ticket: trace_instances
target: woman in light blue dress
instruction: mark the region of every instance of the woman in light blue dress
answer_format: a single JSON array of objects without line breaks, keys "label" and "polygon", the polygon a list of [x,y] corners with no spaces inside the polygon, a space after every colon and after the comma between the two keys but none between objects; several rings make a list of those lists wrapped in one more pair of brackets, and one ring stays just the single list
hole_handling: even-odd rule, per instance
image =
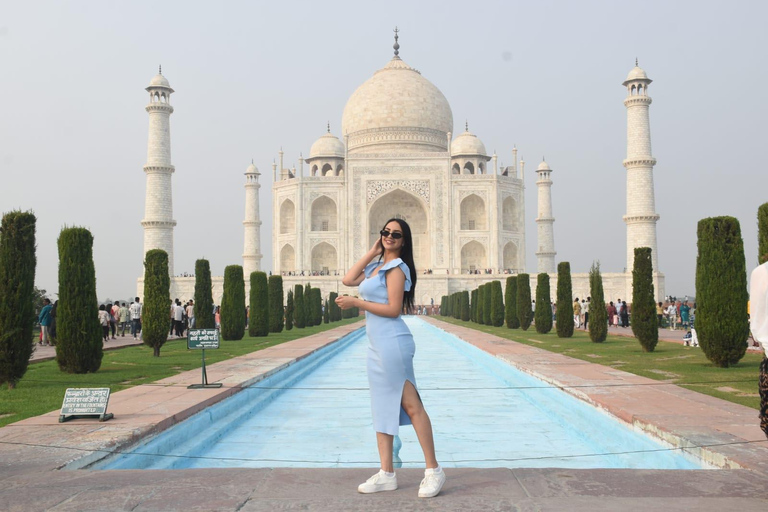
[{"label": "woman in light blue dress", "polygon": [[367,366],[372,406],[373,420],[382,470],[357,488],[360,493],[371,493],[398,489],[393,466],[393,439],[399,432],[399,426],[413,424],[424,454],[427,468],[419,490],[419,497],[432,497],[439,494],[446,477],[436,460],[431,423],[417,391],[413,365],[415,346],[412,335],[400,315],[404,308],[408,312],[412,309],[416,280],[411,231],[407,223],[400,219],[391,219],[385,225],[373,246],[349,271],[341,281],[347,286],[359,286],[360,297],[340,296],[335,300],[341,309],[356,307],[366,312],[366,332],[369,339]]}]

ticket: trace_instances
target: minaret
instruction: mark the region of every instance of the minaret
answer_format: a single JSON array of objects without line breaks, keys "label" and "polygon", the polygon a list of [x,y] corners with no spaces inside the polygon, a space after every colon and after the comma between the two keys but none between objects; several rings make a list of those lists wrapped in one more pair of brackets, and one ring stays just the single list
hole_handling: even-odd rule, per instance
[{"label": "minaret", "polygon": [[652,101],[648,94],[648,87],[651,82],[644,70],[638,67],[637,62],[622,85],[627,87],[627,97],[624,101],[627,111],[627,158],[622,162],[627,171],[627,213],[623,218],[627,226],[627,262],[625,271],[631,273],[634,265],[634,249],[638,247],[650,247],[652,251],[652,264],[654,272],[659,272],[657,248],[656,226],[659,216],[655,210],[655,200],[653,178],[653,168],[657,161],[652,157],[649,115],[649,107]]},{"label": "minaret", "polygon": [[536,252],[538,263],[538,273],[556,273],[555,260],[555,252],[553,224],[555,220],[552,213],[552,206],[551,193],[552,181],[550,175],[552,171],[546,162],[543,159],[536,171],[539,177],[536,183],[538,188],[538,216],[536,220],[538,232],[538,251]]},{"label": "minaret", "polygon": [[174,92],[166,78],[161,75],[161,67],[159,72],[152,80],[146,89],[150,95],[150,101],[145,109],[149,115],[149,126],[147,163],[143,168],[147,177],[146,186],[145,215],[141,223],[144,229],[144,254],[151,249],[162,249],[168,253],[169,274],[173,277],[173,264],[174,260],[173,247],[173,232],[176,222],[173,218],[172,195],[172,174],[176,171],[171,162],[170,115],[174,110],[169,101],[170,95]]},{"label": "minaret", "polygon": [[243,267],[245,279],[249,281],[251,272],[260,270],[260,263],[262,256],[260,249],[260,228],[261,224],[259,210],[259,193],[260,185],[258,181],[259,171],[253,163],[245,171],[246,182],[245,185],[245,218],[243,222],[244,228],[244,242]]}]

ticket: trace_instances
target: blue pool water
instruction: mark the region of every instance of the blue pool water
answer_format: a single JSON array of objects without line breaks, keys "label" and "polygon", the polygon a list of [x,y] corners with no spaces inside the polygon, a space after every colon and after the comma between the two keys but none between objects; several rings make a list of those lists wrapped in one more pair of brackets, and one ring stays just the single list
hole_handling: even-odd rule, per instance
[{"label": "blue pool water", "polygon": [[[661,443],[632,429],[591,406],[524,373],[414,316],[405,319],[416,340],[415,370],[422,399],[433,422],[438,460],[445,467],[512,467],[703,469],[702,462],[678,451],[666,451]],[[371,417],[365,363],[367,340],[363,328],[258,383],[135,447],[132,453],[114,456],[97,464],[96,469],[163,469],[239,467],[377,467],[378,457]],[[401,427],[403,467],[423,467],[423,456],[412,427]]]}]

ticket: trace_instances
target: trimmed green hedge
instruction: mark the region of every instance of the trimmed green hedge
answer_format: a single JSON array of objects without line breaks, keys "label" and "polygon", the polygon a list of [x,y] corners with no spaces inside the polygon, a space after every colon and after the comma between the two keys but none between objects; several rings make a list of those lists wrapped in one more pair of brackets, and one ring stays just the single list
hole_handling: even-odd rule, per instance
[{"label": "trimmed green hedge", "polygon": [[270,316],[268,290],[267,273],[259,271],[255,271],[250,274],[249,313],[250,318],[248,328],[249,337],[261,337],[268,336]]},{"label": "trimmed green hedge", "polygon": [[589,328],[590,339],[594,342],[599,343],[605,341],[607,337],[608,324],[607,311],[605,302],[603,285],[599,262],[594,262],[591,268],[589,276],[590,282],[590,293],[591,299],[589,313]]},{"label": "trimmed green hedge", "polygon": [[245,297],[243,268],[239,265],[230,265],[225,268],[224,277],[223,295],[221,307],[221,335],[224,340],[238,340],[242,339],[245,333]]},{"label": "trimmed green hedge", "polygon": [[505,313],[506,327],[516,329],[520,327],[517,311],[517,276],[510,276],[506,279],[505,302]]},{"label": "trimmed green hedge", "polygon": [[535,318],[535,328],[538,333],[545,334],[552,330],[553,324],[551,302],[550,277],[547,273],[538,273],[537,278],[536,303]]},{"label": "trimmed green hedge", "polygon": [[645,352],[653,352],[658,342],[658,320],[656,312],[655,293],[653,281],[652,250],[648,247],[634,248],[633,279],[632,286],[633,290],[631,316],[631,327],[635,336]]},{"label": "trimmed green hedge", "polygon": [[202,329],[211,329],[215,328],[215,318],[213,310],[212,283],[210,267],[209,261],[205,259],[197,259],[195,265],[194,311],[195,323],[195,327]]},{"label": "trimmed green hedge", "polygon": [[559,338],[569,338],[573,336],[574,328],[572,302],[573,298],[572,293],[572,283],[569,262],[560,262],[558,266],[557,301],[556,304],[556,331]]},{"label": "trimmed green hedge", "polygon": [[282,332],[284,324],[284,301],[282,276],[278,275],[273,275],[268,277],[269,328],[269,332],[274,333]]},{"label": "trimmed green hedge", "polygon": [[168,254],[164,251],[159,249],[152,249],[145,254],[144,303],[141,316],[142,324],[142,336],[144,344],[153,348],[153,356],[160,357],[160,349],[165,343],[168,337],[169,307],[171,303],[170,294],[170,283]]},{"label": "trimmed green hedge", "polygon": [[517,309],[520,326],[523,330],[527,330],[530,326],[533,319],[531,290],[530,287],[530,276],[526,273],[518,274],[517,293]]}]

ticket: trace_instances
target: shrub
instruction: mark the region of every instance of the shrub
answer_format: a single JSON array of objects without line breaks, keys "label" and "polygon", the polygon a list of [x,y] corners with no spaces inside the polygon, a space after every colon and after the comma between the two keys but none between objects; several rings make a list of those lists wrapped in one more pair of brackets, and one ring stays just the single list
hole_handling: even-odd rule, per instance
[{"label": "shrub", "polygon": [[477,311],[478,293],[478,289],[476,288],[471,292],[470,317],[470,321],[477,323]]},{"label": "shrub", "polygon": [[11,211],[3,216],[0,232],[0,383],[7,383],[9,389],[13,389],[26,372],[33,349],[33,326],[35,322],[34,285],[36,266],[36,244],[35,240],[36,218],[32,212]]},{"label": "shrub", "polygon": [[336,292],[329,292],[328,307],[330,311],[329,314],[329,318],[330,322],[334,322],[338,320],[337,315],[338,306],[336,305],[335,300],[338,295]]},{"label": "shrub", "polygon": [[572,286],[570,268],[569,262],[560,262],[558,266],[557,301],[556,304],[556,331],[559,338],[568,338],[573,336],[574,328],[572,302]]},{"label": "shrub", "polygon": [[533,315],[531,301],[530,277],[529,274],[523,273],[518,275],[517,298],[517,303],[518,319],[523,330],[527,330],[530,326],[533,319]]},{"label": "shrub", "polygon": [[552,315],[551,300],[550,279],[548,273],[538,273],[537,278],[536,303],[535,318],[535,328],[538,333],[545,334],[551,331],[553,324]]},{"label": "shrub", "polygon": [[484,304],[485,298],[484,285],[480,284],[478,288],[478,296],[477,319],[477,323],[484,326],[484,317],[485,319],[484,310]]},{"label": "shrub", "polygon": [[634,261],[632,274],[633,278],[632,285],[633,292],[632,296],[631,325],[632,330],[645,352],[653,352],[658,342],[658,318],[657,320],[653,279],[652,252],[651,248],[645,247],[634,248]]},{"label": "shrub", "polygon": [[250,321],[248,327],[249,336],[254,337],[259,337],[268,336],[269,332],[270,314],[269,304],[267,274],[260,271],[253,271],[249,277],[250,283],[249,306]]},{"label": "shrub", "polygon": [[215,328],[215,319],[213,309],[212,286],[210,267],[208,260],[204,259],[198,259],[195,264],[194,312],[195,320],[195,327],[202,329],[210,329]]},{"label": "shrub", "polygon": [[454,318],[459,319],[461,318],[461,292],[455,292],[452,296],[453,301],[452,302],[452,309]]},{"label": "shrub", "polygon": [[269,315],[269,332],[276,333],[282,332],[284,325],[284,301],[282,275],[273,275],[268,277],[268,293]]},{"label": "shrub", "polygon": [[286,300],[285,323],[285,330],[292,330],[293,326],[294,318],[294,298],[293,290],[289,290],[287,296]]},{"label": "shrub", "polygon": [[323,323],[327,324],[330,322],[330,318],[329,305],[328,299],[326,299],[325,302],[323,312]]},{"label": "shrub", "polygon": [[312,294],[311,292],[312,302],[312,313],[313,325],[321,325],[323,318],[322,304],[323,304],[322,296],[320,288],[312,288]]},{"label": "shrub", "polygon": [[469,321],[470,316],[469,297],[469,292],[465,290],[461,292],[460,302],[461,304],[461,313],[460,318],[464,321]]},{"label": "shrub", "polygon": [[590,337],[593,342],[602,342],[606,340],[607,336],[608,322],[601,271],[599,262],[594,262],[589,272],[590,288],[590,295],[591,299],[589,311],[589,333]]},{"label": "shrub", "polygon": [[495,280],[490,283],[491,291],[491,305],[490,309],[491,313],[491,325],[498,327],[502,326],[504,322],[505,311],[504,306],[501,285],[500,281]]},{"label": "shrub", "polygon": [[763,203],[758,209],[758,263],[762,264],[768,261],[768,203]]},{"label": "shrub", "polygon": [[221,335],[224,340],[238,340],[242,339],[245,333],[245,298],[243,268],[239,265],[230,265],[225,268],[224,277],[223,295],[221,307]]},{"label": "shrub", "polygon": [[696,270],[696,328],[700,345],[708,359],[719,367],[728,367],[737,363],[744,356],[747,346],[748,327],[747,306],[748,297],[746,279],[746,265],[742,239],[738,220],[732,217],[714,217],[701,220],[698,225],[698,252]]},{"label": "shrub", "polygon": [[310,283],[306,283],[303,296],[304,300],[304,326],[310,327],[314,325],[313,309],[312,302],[311,289]]},{"label": "shrub", "polygon": [[304,310],[305,306],[304,304],[303,289],[303,285],[297,284],[294,288],[294,294],[295,306],[296,310],[294,320],[296,328],[303,328],[306,326],[305,321],[306,316]]},{"label": "shrub", "polygon": [[[98,318],[98,308],[93,257],[93,237],[87,229],[76,227],[62,229],[58,241],[59,263],[59,304],[57,308],[57,363],[62,371],[79,374],[97,371],[100,367],[103,355],[102,331]],[[164,321],[163,332],[167,332],[168,302],[163,305]],[[167,266],[165,272],[165,283],[169,282]],[[147,286],[145,273],[145,295]]]},{"label": "shrub", "polygon": [[507,327],[516,329],[520,327],[520,324],[517,313],[517,276],[511,276],[506,279],[505,302],[505,318]]},{"label": "shrub", "polygon": [[142,336],[144,344],[153,348],[153,356],[160,357],[160,349],[166,341],[168,336],[168,328],[170,296],[170,283],[168,259],[168,255],[164,250],[154,249],[147,252],[145,256],[144,297],[144,304],[141,317],[142,323]]},{"label": "shrub", "polygon": [[492,291],[490,283],[483,284],[483,325],[491,325],[491,313]]}]

